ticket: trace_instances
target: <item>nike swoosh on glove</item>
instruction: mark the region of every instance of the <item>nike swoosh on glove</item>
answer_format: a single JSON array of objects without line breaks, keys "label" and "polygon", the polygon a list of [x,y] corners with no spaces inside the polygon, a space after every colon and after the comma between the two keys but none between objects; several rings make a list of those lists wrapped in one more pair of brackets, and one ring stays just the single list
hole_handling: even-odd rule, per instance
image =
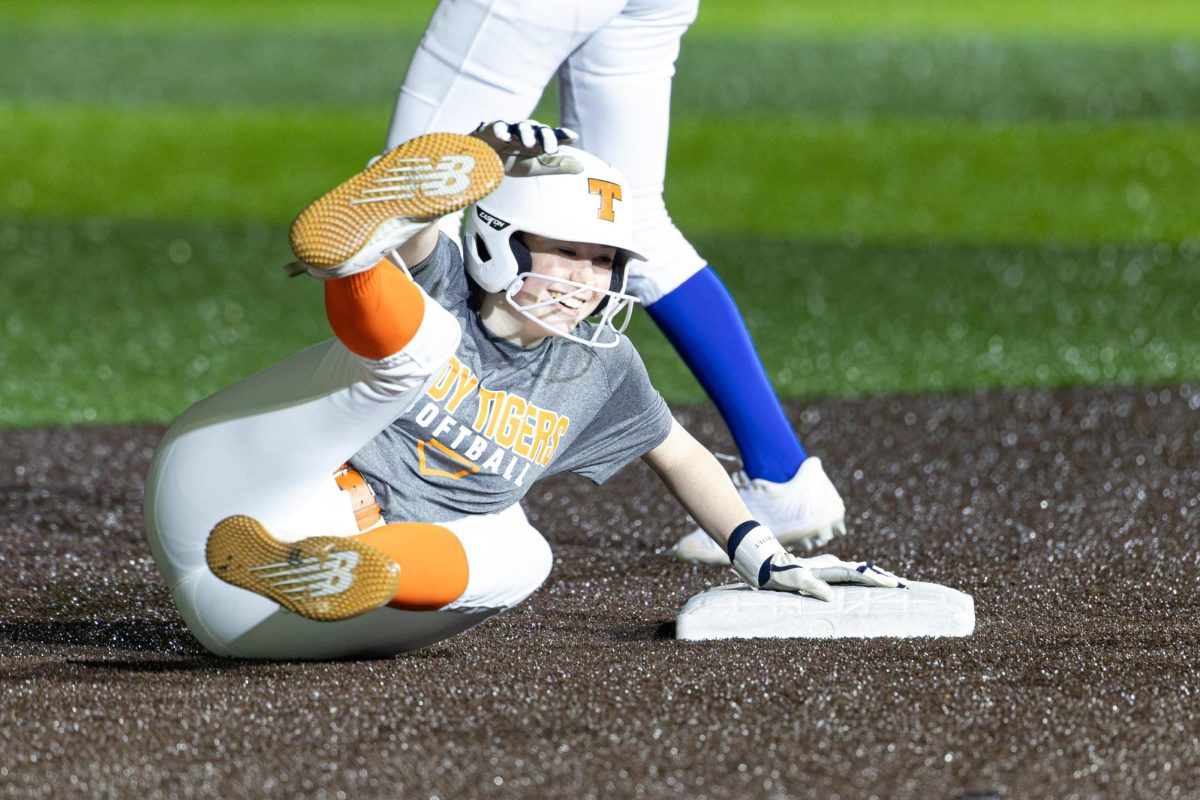
[{"label": "nike swoosh on glove", "polygon": [[760,584],[759,588],[771,590],[803,593],[824,601],[833,601],[833,592],[827,581],[796,557],[785,551],[773,557],[769,565],[768,581]]},{"label": "nike swoosh on glove", "polygon": [[797,559],[809,568],[815,576],[829,584],[847,583],[886,588],[907,588],[905,580],[877,566],[872,562],[853,562],[842,560],[831,554],[824,554],[817,557]]}]

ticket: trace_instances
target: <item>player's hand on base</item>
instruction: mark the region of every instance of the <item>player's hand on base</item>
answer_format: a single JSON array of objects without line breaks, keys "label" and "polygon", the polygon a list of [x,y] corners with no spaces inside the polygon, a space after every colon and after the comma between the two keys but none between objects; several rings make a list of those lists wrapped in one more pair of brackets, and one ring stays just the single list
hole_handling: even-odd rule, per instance
[{"label": "player's hand on base", "polygon": [[784,549],[770,529],[753,521],[749,521],[734,531],[729,540],[728,547],[733,569],[743,581],[753,588],[801,593],[826,601],[832,600],[833,592],[829,585],[815,574],[810,567]]},{"label": "player's hand on base", "polygon": [[500,157],[507,175],[515,177],[526,177],[549,174],[575,174],[582,171],[582,166],[577,159],[559,152],[559,145],[570,145],[579,139],[578,134],[569,129],[552,127],[533,120],[526,120],[518,123],[499,121],[481,123],[470,135],[484,141],[495,150]]},{"label": "player's hand on base", "polygon": [[763,589],[792,592],[808,595],[824,601],[832,601],[833,595],[831,587],[800,559],[786,552],[774,555],[769,566],[768,580],[758,587]]},{"label": "player's hand on base", "polygon": [[797,559],[809,568],[815,576],[829,584],[850,583],[883,588],[907,588],[905,580],[877,566],[872,562],[856,562],[844,561],[831,554],[824,554],[817,557]]}]

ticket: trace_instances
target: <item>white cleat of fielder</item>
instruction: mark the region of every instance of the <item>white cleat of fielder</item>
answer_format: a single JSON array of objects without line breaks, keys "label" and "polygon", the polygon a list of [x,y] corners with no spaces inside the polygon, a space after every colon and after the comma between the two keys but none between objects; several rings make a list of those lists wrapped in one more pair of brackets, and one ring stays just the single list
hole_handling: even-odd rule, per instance
[{"label": "white cleat of fielder", "polygon": [[[753,519],[772,530],[785,547],[792,548],[802,544],[807,550],[825,545],[836,536],[845,534],[845,507],[840,495],[825,473],[818,458],[810,456],[801,465],[795,476],[787,482],[777,483],[759,479],[751,479],[742,472],[733,474],[734,482]],[[729,555],[702,530],[698,529],[685,536],[673,547],[672,554],[677,560],[688,563],[729,564]]]}]

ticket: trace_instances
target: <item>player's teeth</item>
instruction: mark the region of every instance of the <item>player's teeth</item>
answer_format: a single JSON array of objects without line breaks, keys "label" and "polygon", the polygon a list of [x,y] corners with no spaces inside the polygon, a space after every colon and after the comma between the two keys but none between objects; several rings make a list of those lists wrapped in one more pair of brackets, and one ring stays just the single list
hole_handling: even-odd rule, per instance
[{"label": "player's teeth", "polygon": [[556,300],[561,304],[573,310],[578,310],[584,303],[577,298],[560,299],[564,297],[565,293],[551,290],[548,293],[552,299]]}]

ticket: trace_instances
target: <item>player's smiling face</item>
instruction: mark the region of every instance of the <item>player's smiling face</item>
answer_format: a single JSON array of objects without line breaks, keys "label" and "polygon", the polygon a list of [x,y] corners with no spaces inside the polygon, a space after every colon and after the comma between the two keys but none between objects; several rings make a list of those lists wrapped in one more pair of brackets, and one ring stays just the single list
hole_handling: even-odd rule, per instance
[{"label": "player's smiling face", "polygon": [[[513,298],[519,305],[526,306],[551,300],[558,302],[529,311],[543,322],[567,334],[581,321],[592,314],[604,298],[603,292],[610,288],[616,250],[613,246],[563,241],[525,233],[523,239],[531,254],[531,276],[525,279],[521,289]],[[563,281],[570,281],[592,287],[594,291],[583,290]],[[545,329],[537,328],[544,337]]]}]

